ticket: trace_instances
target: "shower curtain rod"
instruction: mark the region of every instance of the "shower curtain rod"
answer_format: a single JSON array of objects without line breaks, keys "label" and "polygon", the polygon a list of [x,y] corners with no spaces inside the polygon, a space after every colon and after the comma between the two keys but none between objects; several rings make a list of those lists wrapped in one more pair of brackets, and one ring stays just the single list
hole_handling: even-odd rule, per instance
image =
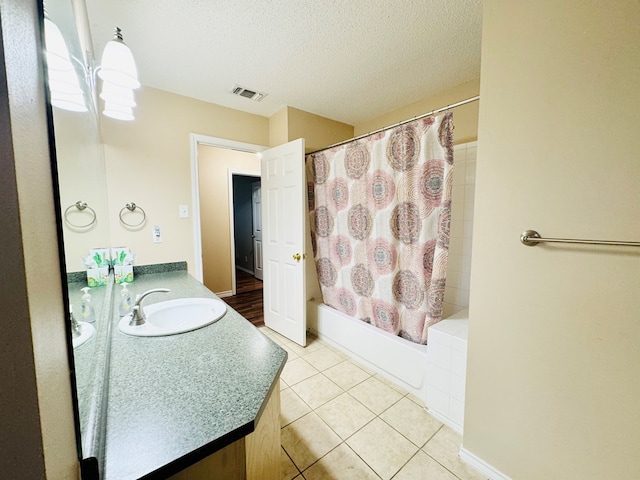
[{"label": "shower curtain rod", "polygon": [[375,134],[427,117],[470,103],[477,101],[481,98],[477,95],[468,99],[436,109],[432,111],[382,128],[336,143],[312,152],[307,153],[306,155],[310,155],[325,150],[346,144],[363,138]]}]

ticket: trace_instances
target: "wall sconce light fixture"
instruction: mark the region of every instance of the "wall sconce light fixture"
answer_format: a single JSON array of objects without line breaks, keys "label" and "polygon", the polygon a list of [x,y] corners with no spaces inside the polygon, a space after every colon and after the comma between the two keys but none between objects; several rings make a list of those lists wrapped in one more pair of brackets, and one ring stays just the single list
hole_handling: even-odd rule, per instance
[{"label": "wall sconce light fixture", "polygon": [[[87,68],[88,88],[92,90],[96,83],[94,73],[102,80],[102,89],[99,97],[105,102],[104,115],[115,119],[129,121],[134,120],[133,109],[136,105],[133,90],[139,88],[141,84],[138,79],[136,66],[132,53],[123,40],[121,29],[116,27],[114,38],[107,43],[102,55],[101,64],[95,67],[90,64]],[[85,94],[81,88],[77,73],[71,60],[64,38],[56,24],[49,19],[45,9],[44,27],[46,48],[45,53],[47,64],[47,72],[52,105],[62,109],[78,112],[84,112],[88,111],[85,99]],[[95,98],[91,91],[90,97]]]}]

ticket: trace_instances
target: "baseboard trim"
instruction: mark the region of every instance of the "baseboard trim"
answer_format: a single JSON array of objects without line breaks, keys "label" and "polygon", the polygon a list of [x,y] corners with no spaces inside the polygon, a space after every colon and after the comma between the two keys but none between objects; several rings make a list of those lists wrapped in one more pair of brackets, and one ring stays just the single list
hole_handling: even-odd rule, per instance
[{"label": "baseboard trim", "polygon": [[459,451],[459,456],[461,460],[469,465],[491,480],[512,480],[511,478],[496,469],[483,460],[467,450],[462,445]]},{"label": "baseboard trim", "polygon": [[230,290],[227,291],[220,292],[216,292],[216,295],[221,298],[233,296],[233,292]]},{"label": "baseboard trim", "polygon": [[236,269],[244,272],[253,276],[254,276],[255,272],[246,268],[239,266],[236,263]]}]

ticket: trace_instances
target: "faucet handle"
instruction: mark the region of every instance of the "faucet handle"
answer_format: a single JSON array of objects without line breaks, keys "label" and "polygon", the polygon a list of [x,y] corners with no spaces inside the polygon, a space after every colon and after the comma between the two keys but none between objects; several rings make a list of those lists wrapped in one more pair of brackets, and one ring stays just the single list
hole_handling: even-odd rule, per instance
[{"label": "faucet handle", "polygon": [[142,300],[150,294],[155,293],[169,293],[171,290],[164,288],[156,288],[137,295],[131,314],[130,326],[138,326],[143,325],[146,321],[146,316],[142,307]]}]

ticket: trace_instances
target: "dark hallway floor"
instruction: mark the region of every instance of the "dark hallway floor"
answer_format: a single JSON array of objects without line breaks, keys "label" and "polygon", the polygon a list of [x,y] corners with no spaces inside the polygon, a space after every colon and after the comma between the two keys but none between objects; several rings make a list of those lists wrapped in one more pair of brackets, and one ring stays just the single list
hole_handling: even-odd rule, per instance
[{"label": "dark hallway floor", "polygon": [[222,298],[225,302],[257,327],[264,325],[263,307],[263,282],[257,279],[250,274],[240,270],[236,270],[236,295],[230,297]]}]

